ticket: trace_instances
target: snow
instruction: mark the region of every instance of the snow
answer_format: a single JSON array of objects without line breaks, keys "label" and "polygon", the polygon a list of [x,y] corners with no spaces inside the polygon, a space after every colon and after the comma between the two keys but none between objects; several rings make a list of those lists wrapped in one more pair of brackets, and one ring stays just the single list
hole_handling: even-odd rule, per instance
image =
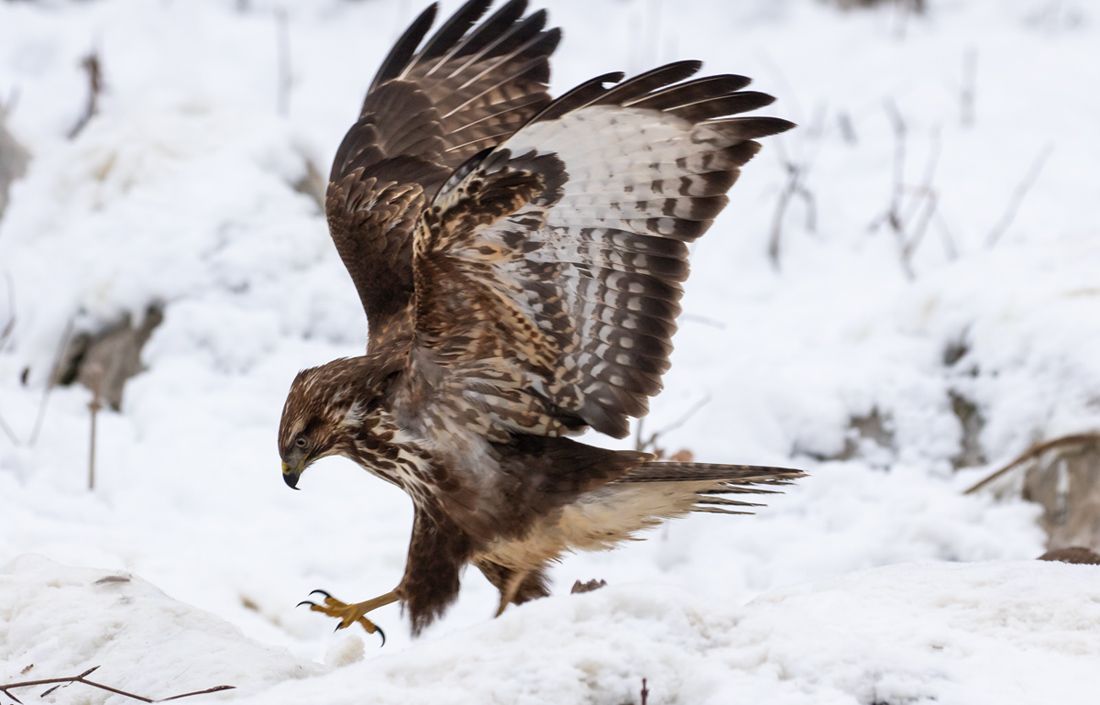
[{"label": "snow", "polygon": [[[154,698],[228,683],[237,689],[198,698],[262,702],[638,702],[644,677],[653,703],[1093,702],[1100,677],[1098,568],[1034,562],[1045,546],[1035,505],[961,492],[1035,442],[1100,426],[1100,191],[1092,175],[1100,160],[1098,14],[1087,2],[933,0],[919,19],[892,8],[842,12],[823,2],[604,0],[548,3],[566,38],[553,63],[556,94],[591,75],[685,57],[704,58],[710,71],[744,73],[778,100],[763,112],[796,120],[802,128],[767,142],[731,193],[731,206],[695,247],[673,365],[645,427],[669,452],[689,447],[699,460],[794,465],[811,474],[750,517],[691,516],[616,552],[569,557],[555,572],[556,595],[491,618],[496,592],[475,570],[465,573],[461,599],[440,623],[414,642],[396,605],[372,615],[388,632],[384,650],[366,633],[331,633],[332,621],[293,607],[316,587],[355,601],[383,593],[400,580],[411,518],[409,499],[340,458],[323,461],[290,493],[276,470],[275,431],[289,381],[298,369],[362,351],[366,322],[314,201],[293,189],[311,163],[323,173],[388,45],[420,8],[405,0],[147,3],[135,1],[0,3],[0,100],[9,106],[8,129],[34,156],[0,223],[0,337],[0,411],[0,518],[0,683],[96,671],[98,681]],[[65,330],[95,331],[156,303],[166,314],[143,353],[146,371],[128,383],[121,411],[98,414],[96,489],[86,490],[90,393],[79,385],[43,392]],[[905,272],[894,233],[877,222],[890,204],[896,146],[887,103],[906,121],[905,185],[922,187],[931,160],[937,209]],[[788,161],[803,166],[814,213],[796,196],[784,216],[777,269],[766,249]],[[985,421],[978,437],[986,464],[954,471],[963,435],[951,395],[972,401]],[[87,96],[79,59],[94,48],[101,56],[106,86],[98,116],[68,141]],[[288,112],[279,114],[276,8],[285,10],[292,68]],[[976,57],[974,123],[962,124],[959,98],[967,53]],[[46,697],[53,702],[126,703],[119,697],[72,684]],[[987,244],[1027,172],[1049,154],[996,245]],[[875,412],[886,436],[860,439],[848,424]],[[567,595],[574,579],[606,578],[608,587],[586,595]],[[909,188],[901,211],[919,212],[920,195]]]},{"label": "snow", "polygon": [[724,702],[729,696],[772,703],[929,702],[964,705],[975,702],[1023,702],[1021,695],[1037,695],[1054,702],[1082,702],[1083,685],[1095,682],[1095,660],[1100,653],[1100,591],[1094,567],[1028,561],[971,564],[915,563],[855,572],[837,578],[772,590],[744,606],[702,599],[688,592],[650,585],[611,586],[586,595],[552,597],[406,651],[367,658],[359,635],[335,637],[327,668],[251,641],[219,617],[172,599],[139,578],[115,572],[68,568],[37,556],[23,556],[0,573],[0,585],[6,594],[8,633],[2,654],[11,666],[71,675],[101,663],[97,682],[124,682],[132,693],[160,697],[233,683],[235,690],[205,697],[275,705],[323,699],[330,704],[361,702],[365,694],[374,703],[525,703],[632,702],[645,677],[651,702]]}]

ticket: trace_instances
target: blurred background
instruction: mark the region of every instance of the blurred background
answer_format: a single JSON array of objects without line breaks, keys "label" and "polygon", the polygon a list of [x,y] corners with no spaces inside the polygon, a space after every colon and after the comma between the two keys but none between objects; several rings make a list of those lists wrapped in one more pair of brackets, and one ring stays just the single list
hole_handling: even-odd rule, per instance
[{"label": "blurred background", "polygon": [[[900,562],[1031,559],[1051,548],[1100,545],[1100,96],[1098,7],[1082,0],[554,0],[543,3],[565,37],[552,62],[554,95],[594,75],[621,69],[634,73],[677,58],[703,58],[707,72],[744,74],[778,101],[759,112],[793,120],[800,128],[769,140],[731,192],[731,205],[695,248],[671,373],[629,445],[711,462],[794,465],[810,475],[750,517],[695,517],[655,530],[647,541],[610,554],[573,556],[555,571],[558,594],[578,579],[669,586],[709,600],[741,605],[764,591]],[[30,552],[66,565],[132,571],[182,601],[215,613],[256,639],[316,660],[330,647],[331,622],[293,607],[316,587],[355,601],[389,590],[400,578],[412,518],[408,497],[340,458],[323,461],[290,493],[279,476],[275,432],[289,382],[299,369],[363,351],[367,326],[353,287],[331,244],[320,204],[331,159],[388,47],[423,6],[407,0],[4,0],[0,2],[0,566]],[[487,621],[497,603],[494,589],[474,571],[465,574],[462,598],[428,639]],[[411,644],[396,605],[377,614],[397,651]]]}]

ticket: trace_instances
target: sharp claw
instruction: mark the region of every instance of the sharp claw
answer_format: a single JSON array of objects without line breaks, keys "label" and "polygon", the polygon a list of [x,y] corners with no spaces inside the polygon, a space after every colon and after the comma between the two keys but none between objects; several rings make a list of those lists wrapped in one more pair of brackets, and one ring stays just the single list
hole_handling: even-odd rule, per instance
[{"label": "sharp claw", "polygon": [[307,600],[299,602],[296,606],[296,607],[300,607],[304,605],[309,605],[312,607],[318,607],[318,605],[317,605],[311,601]]},{"label": "sharp claw", "polygon": [[328,599],[332,599],[332,596],[324,590],[320,589],[315,589],[308,594],[312,595],[315,594],[319,594]]},{"label": "sharp claw", "polygon": [[381,643],[380,648],[384,647],[386,640],[386,636],[384,632],[381,627],[376,624],[375,627],[381,637]]}]

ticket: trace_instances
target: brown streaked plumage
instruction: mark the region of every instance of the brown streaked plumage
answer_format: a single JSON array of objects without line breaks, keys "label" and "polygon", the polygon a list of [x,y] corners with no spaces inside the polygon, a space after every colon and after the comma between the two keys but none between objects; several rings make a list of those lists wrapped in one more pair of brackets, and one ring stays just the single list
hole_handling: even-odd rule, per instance
[{"label": "brown streaked plumage", "polygon": [[290,388],[278,436],[285,481],[294,488],[307,465],[324,456],[341,454],[411,495],[416,513],[405,573],[393,592],[350,606],[328,596],[312,608],[375,632],[366,612],[397,600],[407,608],[415,634],[441,614],[457,595],[462,566],[474,563],[501,592],[499,609],[547,594],[546,567],[567,551],[606,549],[666,519],[697,511],[736,513],[751,505],[729,495],[764,493],[801,475],[798,471],[765,467],[656,462],[650,454],[593,448],[566,437],[589,428],[620,438],[628,434],[629,417],[643,417],[668,365],[691,241],[703,234],[727,203],[725,194],[760,145],[753,140],[791,128],[786,120],[736,115],[771,103],[770,96],[742,90],[750,80],[729,74],[692,80],[700,62],[676,62],[623,82],[621,74],[601,75],[552,102],[547,95],[548,61],[561,33],[545,27],[545,11],[524,17],[526,2],[513,0],[478,25],[492,0],[470,0],[422,46],[436,9],[427,9],[395,45],[368,92],[361,115],[336,154],[326,208],[332,236],[362,299],[370,327],[367,354],[300,372]]}]

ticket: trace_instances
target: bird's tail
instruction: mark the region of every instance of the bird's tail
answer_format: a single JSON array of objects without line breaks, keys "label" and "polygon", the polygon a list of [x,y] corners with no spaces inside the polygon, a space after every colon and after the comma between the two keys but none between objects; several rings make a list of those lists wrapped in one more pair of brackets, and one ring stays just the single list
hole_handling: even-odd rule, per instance
[{"label": "bird's tail", "polygon": [[681,505],[688,511],[706,512],[728,514],[743,514],[752,513],[743,509],[764,505],[730,498],[724,495],[738,494],[773,494],[780,491],[767,488],[791,484],[797,478],[804,477],[805,473],[795,469],[761,466],[712,464],[688,462],[656,462],[643,463],[615,481],[621,484],[662,483],[665,495],[677,495],[685,500]]}]

